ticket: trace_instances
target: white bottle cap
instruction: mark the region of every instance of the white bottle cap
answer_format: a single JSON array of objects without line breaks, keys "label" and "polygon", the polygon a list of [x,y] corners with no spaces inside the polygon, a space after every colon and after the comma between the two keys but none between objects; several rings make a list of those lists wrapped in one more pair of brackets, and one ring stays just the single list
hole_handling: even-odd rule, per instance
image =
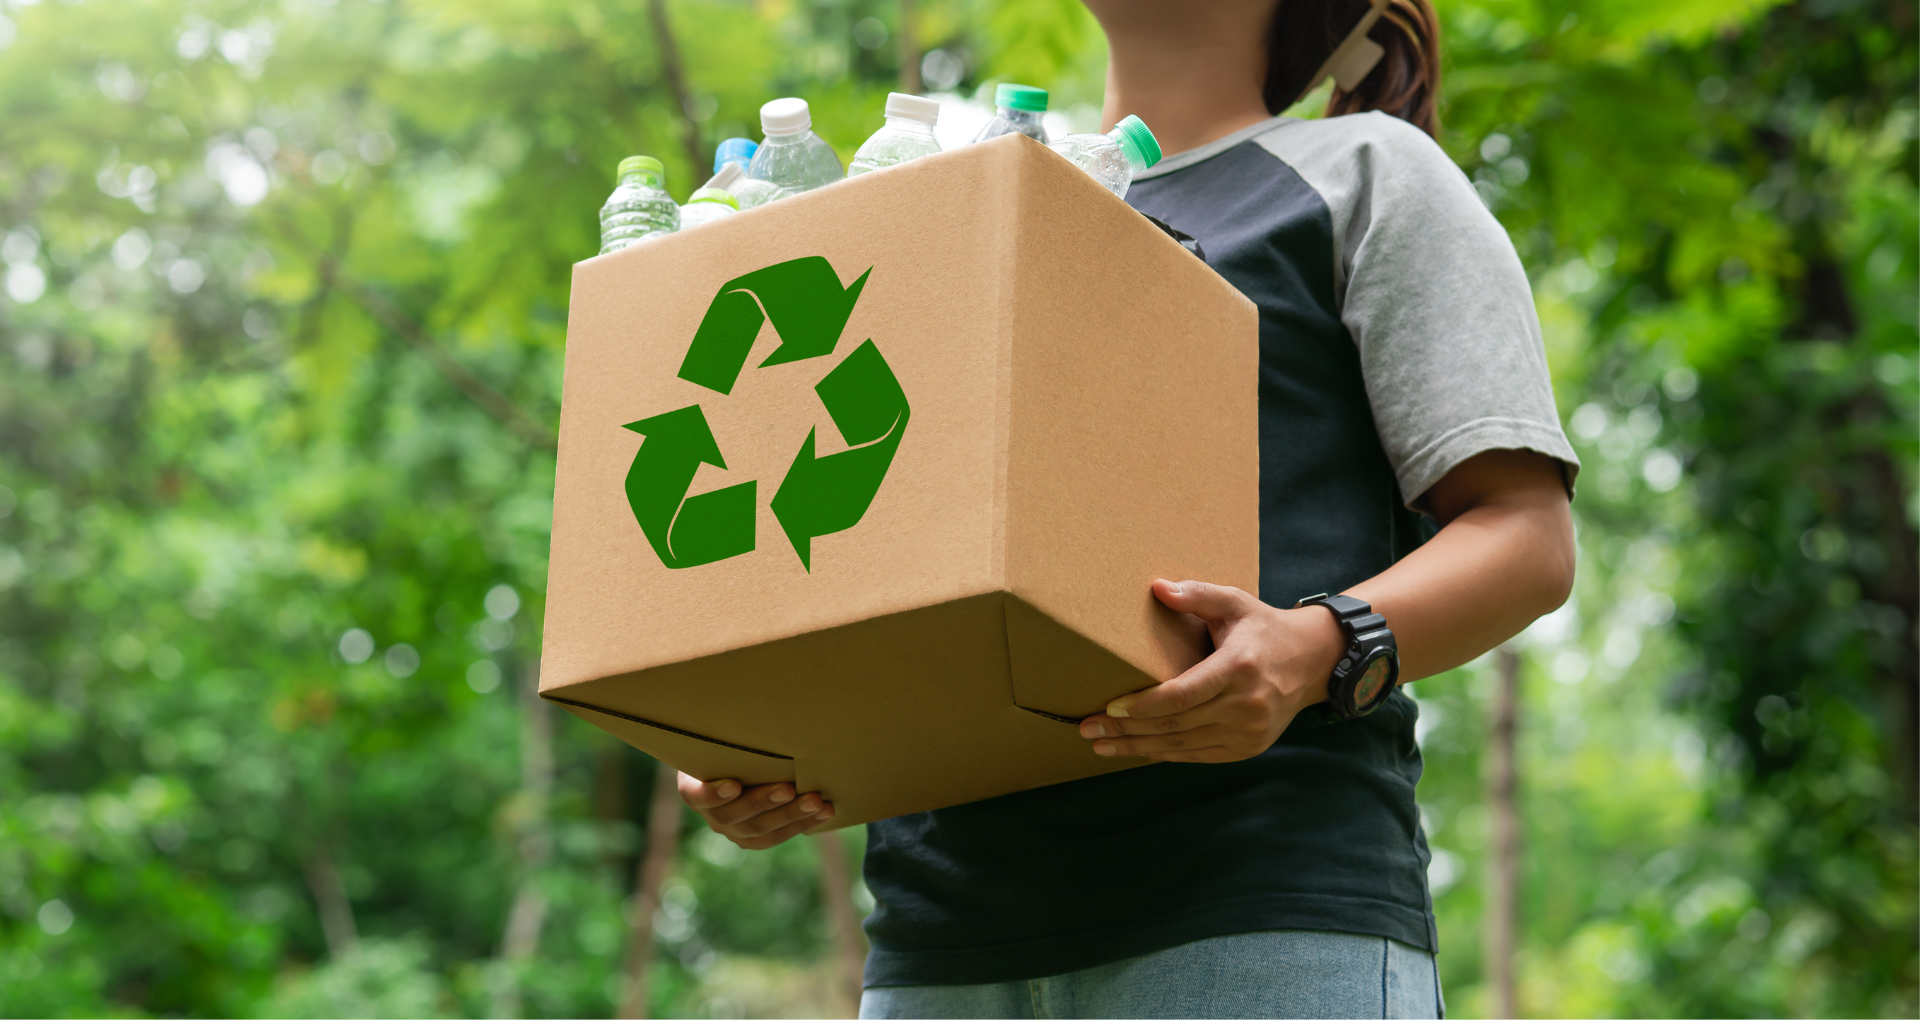
[{"label": "white bottle cap", "polygon": [[719,188],[731,191],[733,185],[747,176],[745,172],[737,162],[730,161],[703,186],[709,188]]},{"label": "white bottle cap", "polygon": [[894,92],[888,95],[885,110],[885,117],[902,117],[919,121],[931,126],[936,124],[939,116],[940,106],[937,100],[919,96]]},{"label": "white bottle cap", "polygon": [[764,136],[790,136],[808,131],[811,126],[810,108],[805,100],[793,97],[785,97],[766,102],[761,109],[761,121]]}]

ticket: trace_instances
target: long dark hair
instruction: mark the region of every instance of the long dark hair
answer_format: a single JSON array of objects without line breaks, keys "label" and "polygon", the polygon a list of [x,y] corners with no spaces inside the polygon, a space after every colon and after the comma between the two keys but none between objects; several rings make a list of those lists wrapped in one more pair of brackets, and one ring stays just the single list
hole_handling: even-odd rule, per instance
[{"label": "long dark hair", "polygon": [[[1327,105],[1326,116],[1380,110],[1407,121],[1436,137],[1439,129],[1437,103],[1440,80],[1439,21],[1429,0],[1392,0],[1367,35],[1386,51],[1383,57],[1352,92],[1336,88]],[[1314,73],[1370,9],[1368,0],[1280,0],[1268,34],[1268,68],[1262,96],[1270,113],[1279,114],[1296,101]]]}]

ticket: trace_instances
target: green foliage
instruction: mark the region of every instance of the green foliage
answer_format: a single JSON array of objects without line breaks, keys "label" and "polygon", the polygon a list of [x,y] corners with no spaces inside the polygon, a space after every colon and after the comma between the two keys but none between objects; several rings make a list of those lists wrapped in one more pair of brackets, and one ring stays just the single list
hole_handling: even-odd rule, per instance
[{"label": "green foliage", "polygon": [[1096,22],[1079,0],[1038,0],[1026,3],[1005,3],[993,5],[986,24],[987,41],[993,55],[987,70],[996,79],[1027,83],[1044,83],[1052,89],[1074,69],[1084,66],[1088,52],[1104,56],[1104,39]]},{"label": "green foliage", "polygon": [[426,967],[430,957],[428,949],[416,941],[381,941],[366,942],[354,951],[332,959],[311,971],[288,974],[275,994],[262,1004],[260,1017],[332,1018],[343,1017],[438,1017],[452,1015],[447,1009],[453,1002],[443,980]]},{"label": "green foliage", "polygon": [[[0,331],[17,367],[0,376],[0,824],[0,1011],[314,1014],[472,1012],[608,1013],[617,990],[629,895],[650,768],[605,737],[561,716],[544,862],[529,874],[520,847],[540,815],[523,782],[521,688],[537,660],[569,263],[595,249],[594,217],[619,156],[658,152],[683,195],[694,182],[643,12],[512,4],[386,6],[351,0],[338,6],[58,5],[12,8],[0,65],[0,204],[16,285]],[[752,903],[751,921],[695,919],[662,943],[658,1008],[694,995],[713,949],[810,961],[822,948],[814,859],[801,848],[762,858],[720,902]],[[814,80],[779,59],[781,20],[700,5],[672,11],[714,105],[711,121],[749,121],[773,79]],[[504,919],[520,882],[540,888],[547,904],[538,967],[500,960]],[[821,82],[822,120],[873,106],[885,83]],[[357,948],[324,929],[318,910],[330,868],[349,908]]]},{"label": "green foliage", "polygon": [[[1907,1015],[1916,1002],[1914,787],[1915,448],[1915,51],[1912,8],[1896,4],[1705,5],[1518,7],[1455,9],[1449,145],[1511,231],[1535,275],[1564,409],[1586,462],[1578,508],[1586,557],[1574,612],[1587,618],[1575,640],[1537,644],[1533,662],[1548,676],[1607,680],[1628,667],[1693,725],[1679,734],[1608,739],[1613,784],[1636,788],[1634,806],[1693,802],[1695,813],[1608,838],[1553,828],[1554,809],[1529,799],[1529,823],[1541,842],[1529,860],[1535,940],[1522,999],[1532,1008],[1565,1013]],[[1685,799],[1627,779],[1672,738],[1672,758],[1697,770]],[[1601,792],[1534,756],[1525,771],[1563,801]],[[1577,956],[1584,944],[1608,978],[1586,999]],[[1611,694],[1578,710],[1588,724],[1621,712]],[[1571,915],[1546,908],[1569,894],[1593,899]],[[1548,707],[1540,725],[1560,727],[1565,704]]]},{"label": "green foliage", "polygon": [[[828,1011],[818,856],[806,841],[751,855],[691,826],[656,918],[628,918],[653,766],[565,714],[553,718],[551,795],[528,777],[535,731],[523,692],[537,664],[570,262],[595,251],[595,215],[622,155],[657,154],[681,198],[703,179],[716,140],[753,131],[764,98],[798,93],[845,158],[873,126],[899,71],[899,8],[879,1],[668,4],[689,94],[675,96],[646,8],[466,0],[15,3],[0,9],[0,274],[0,544],[0,1012],[273,1015],[607,1014],[615,1007],[630,919],[655,925],[654,1013]],[[1528,634],[1520,754],[1526,846],[1521,1002],[1540,1014],[1913,1014],[1916,999],[1914,790],[1916,346],[1916,62],[1912,5],[1866,1],[1448,0],[1447,146],[1509,229],[1534,279],[1562,405],[1585,463],[1577,505],[1584,562],[1574,604]],[[1485,1011],[1478,952],[1486,670],[1481,665],[1419,684],[1444,976],[1455,1013]],[[961,91],[1008,78],[1053,88],[1057,106],[1098,102],[1105,42],[1076,4],[916,3],[915,44],[962,60]],[[507,954],[507,917],[527,892],[546,905],[532,956]]]}]

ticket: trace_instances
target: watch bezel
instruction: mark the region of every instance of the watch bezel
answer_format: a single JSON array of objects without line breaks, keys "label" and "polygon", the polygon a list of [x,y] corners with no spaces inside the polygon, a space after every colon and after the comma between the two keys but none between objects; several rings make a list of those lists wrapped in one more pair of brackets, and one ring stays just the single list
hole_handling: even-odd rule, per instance
[{"label": "watch bezel", "polygon": [[[1356,718],[1367,715],[1376,710],[1388,700],[1398,684],[1399,666],[1396,647],[1389,643],[1379,643],[1365,649],[1358,664],[1347,671],[1346,701],[1355,704],[1350,717]],[[1360,681],[1376,661],[1387,661],[1388,670],[1385,681],[1367,704],[1360,704],[1352,697]]]}]

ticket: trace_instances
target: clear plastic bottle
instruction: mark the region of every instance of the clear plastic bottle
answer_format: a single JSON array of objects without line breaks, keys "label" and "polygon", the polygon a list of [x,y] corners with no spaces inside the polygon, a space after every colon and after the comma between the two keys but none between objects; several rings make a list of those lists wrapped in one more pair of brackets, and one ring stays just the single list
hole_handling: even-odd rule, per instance
[{"label": "clear plastic bottle", "polygon": [[693,192],[688,203],[680,208],[681,232],[736,214],[738,210],[738,204],[734,195],[723,188],[713,187],[703,187]]},{"label": "clear plastic bottle", "polygon": [[892,166],[942,150],[932,131],[939,117],[939,104],[937,100],[901,93],[889,93],[885,110],[885,125],[860,146],[847,171],[849,177]]},{"label": "clear plastic bottle", "polygon": [[618,184],[600,211],[601,233],[601,254],[617,251],[647,238],[676,232],[680,226],[680,211],[664,187],[664,167],[658,159],[646,156],[629,156],[618,164]]},{"label": "clear plastic bottle", "polygon": [[778,188],[769,201],[809,191],[843,179],[844,169],[831,146],[811,131],[810,110],[805,100],[791,97],[771,100],[760,109],[764,138],[752,159],[749,173],[752,178],[769,182]]},{"label": "clear plastic bottle", "polygon": [[1021,84],[1004,83],[997,86],[995,92],[996,116],[981,129],[974,139],[975,144],[1002,135],[1015,133],[1024,134],[1043,144],[1048,144],[1049,138],[1041,122],[1048,105],[1049,94],[1046,90]]},{"label": "clear plastic bottle", "polygon": [[[764,204],[777,192],[777,187],[765,181],[755,180],[748,175],[751,161],[759,145],[748,138],[730,138],[723,141],[716,147],[714,167],[715,176],[707,182],[706,187],[724,188],[733,194],[741,210]],[[731,175],[727,170],[728,166],[735,168]]]},{"label": "clear plastic bottle", "polygon": [[1161,148],[1151,132],[1137,116],[1129,115],[1107,134],[1075,134],[1052,143],[1049,147],[1074,163],[1119,197],[1124,198],[1135,174],[1153,166],[1162,158]]}]

